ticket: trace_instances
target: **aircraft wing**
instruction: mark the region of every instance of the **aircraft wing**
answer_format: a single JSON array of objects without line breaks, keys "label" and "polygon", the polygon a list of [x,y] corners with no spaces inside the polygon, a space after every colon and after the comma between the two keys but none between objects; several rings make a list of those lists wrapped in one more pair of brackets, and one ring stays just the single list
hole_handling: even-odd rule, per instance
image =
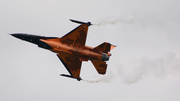
[{"label": "aircraft wing", "polygon": [[88,29],[88,25],[86,24],[82,24],[76,28],[75,29],[71,31],[67,34],[60,38],[60,41],[64,44],[68,45],[69,46],[81,48],[84,48],[86,40],[87,33]]},{"label": "aircraft wing", "polygon": [[70,74],[72,76],[68,76],[70,77],[78,79],[80,79],[80,76],[79,78],[81,67],[82,61],[79,60],[79,57],[77,57],[72,54],[64,52],[59,52],[59,54],[57,55],[63,64],[66,68]]}]

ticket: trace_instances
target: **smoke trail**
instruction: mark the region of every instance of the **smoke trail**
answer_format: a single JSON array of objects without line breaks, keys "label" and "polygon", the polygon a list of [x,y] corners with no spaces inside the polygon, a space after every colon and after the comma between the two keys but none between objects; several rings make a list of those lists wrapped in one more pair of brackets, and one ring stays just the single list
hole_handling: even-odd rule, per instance
[{"label": "smoke trail", "polygon": [[105,75],[101,75],[99,78],[90,80],[82,80],[89,83],[100,83],[101,82],[106,83],[111,82],[114,76],[114,73],[112,71],[110,72]]},{"label": "smoke trail", "polygon": [[145,57],[141,59],[141,63],[140,66],[136,67],[131,73],[125,73],[123,70],[122,66],[121,65],[118,69],[118,73],[122,79],[123,82],[129,84],[135,83],[136,82],[141,79],[142,79],[146,76],[153,76],[158,78],[161,77],[165,77],[167,75],[178,75],[180,72],[180,58],[177,58],[175,53],[169,52],[165,54],[161,57],[154,59],[149,59],[146,57]]},{"label": "smoke trail", "polygon": [[138,13],[127,15],[120,15],[112,17],[104,18],[98,21],[93,25],[99,26],[111,24],[111,25],[116,24],[130,25],[141,27],[143,28],[153,26],[162,27],[169,23],[180,24],[180,18],[176,15],[178,14],[172,14],[174,13],[170,14],[169,12],[168,16],[166,13],[152,12],[150,13]]},{"label": "smoke trail", "polygon": [[109,18],[111,17],[108,18],[105,18],[98,21],[97,23],[93,24],[94,25],[100,26],[108,24],[115,24],[121,22],[119,23],[128,24],[132,24],[134,20],[132,17],[131,17],[118,16],[114,17]]},{"label": "smoke trail", "polygon": [[142,79],[142,74],[143,76],[144,72],[143,68],[134,69],[133,71],[129,73],[125,73],[123,67],[119,67],[118,69],[118,73],[120,76],[120,77],[123,82],[123,83],[130,84],[134,83],[141,79]]},{"label": "smoke trail", "polygon": [[[123,83],[128,84],[132,84],[140,80],[141,80],[147,76],[150,76],[158,78],[162,78],[166,76],[167,75],[176,75],[180,74],[180,58],[178,58],[176,54],[171,52],[167,52],[169,53],[166,53],[161,57],[153,59],[148,59],[147,57],[143,57],[140,64],[131,71],[133,72],[125,72],[123,66],[123,65],[118,66],[117,70],[116,70]],[[104,82],[102,83],[107,83],[111,82],[116,75],[115,75],[116,73],[112,71],[105,75],[98,77],[100,78],[89,80],[82,80],[89,83],[99,83]]]}]

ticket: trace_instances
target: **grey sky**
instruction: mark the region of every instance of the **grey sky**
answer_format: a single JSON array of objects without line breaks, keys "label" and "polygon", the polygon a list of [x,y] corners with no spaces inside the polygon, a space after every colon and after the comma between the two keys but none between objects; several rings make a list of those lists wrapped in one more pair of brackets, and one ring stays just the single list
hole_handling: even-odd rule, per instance
[{"label": "grey sky", "polygon": [[[180,99],[180,46],[180,27],[180,13],[179,0],[104,0],[91,0],[87,1],[81,0],[0,0],[0,41],[1,48],[0,53],[0,101],[37,101],[41,100],[46,101],[57,101],[61,100],[70,101],[74,100],[99,101],[179,101]],[[60,37],[69,32],[78,25],[69,21],[70,18],[85,21],[90,21],[96,25],[89,27],[86,45],[94,47],[104,42],[109,42],[117,46],[116,48],[112,50],[112,56],[109,61],[107,75],[101,76],[97,73],[91,62],[83,62],[81,73],[81,77],[86,80],[97,81],[100,83],[92,83],[83,81],[79,82],[75,80],[58,76],[61,73],[68,73],[60,61],[54,53],[37,47],[37,46],[27,42],[16,39],[8,34],[17,32],[49,36],[53,36]]]}]

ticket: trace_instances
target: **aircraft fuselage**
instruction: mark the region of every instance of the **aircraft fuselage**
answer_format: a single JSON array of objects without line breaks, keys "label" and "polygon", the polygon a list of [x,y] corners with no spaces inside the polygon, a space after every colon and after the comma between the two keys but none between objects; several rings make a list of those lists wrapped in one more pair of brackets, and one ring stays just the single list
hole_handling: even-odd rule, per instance
[{"label": "aircraft fuselage", "polygon": [[99,59],[103,61],[107,61],[109,60],[109,56],[111,56],[110,53],[106,54],[108,53],[99,52],[93,49],[93,47],[87,46],[86,46],[83,48],[79,48],[71,46],[64,44],[61,42],[60,43],[60,38],[52,37],[54,38],[50,37],[51,38],[47,37],[40,36],[25,34],[18,33],[14,34],[10,34],[13,36],[20,39],[33,43],[37,45],[42,48],[47,49],[53,52],[58,54],[60,52],[65,52],[71,54],[73,54],[79,57],[81,61],[86,61],[95,59]]}]

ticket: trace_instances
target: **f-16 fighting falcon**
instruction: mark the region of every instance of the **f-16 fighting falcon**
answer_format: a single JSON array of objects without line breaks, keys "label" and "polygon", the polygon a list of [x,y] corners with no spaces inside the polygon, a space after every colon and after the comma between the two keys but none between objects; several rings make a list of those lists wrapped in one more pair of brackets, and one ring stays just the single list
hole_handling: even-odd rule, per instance
[{"label": "f-16 fighting falcon", "polygon": [[87,35],[88,27],[92,25],[91,22],[84,22],[73,20],[70,19],[70,21],[81,24],[81,25],[71,31],[62,37],[61,38],[55,37],[49,37],[33,35],[21,33],[16,33],[10,34],[13,36],[22,40],[30,42],[34,44],[38,45],[38,47],[49,50],[57,54],[58,57],[65,67],[69,73],[71,75],[61,74],[59,75],[72,78],[79,80],[78,81],[82,80],[80,76],[80,73],[82,61],[86,61],[90,60],[96,69],[98,73],[103,75],[106,73],[107,65],[105,61],[108,61],[110,56],[111,56],[110,50],[111,50],[117,46],[115,46],[107,42],[105,42],[96,47],[93,47],[85,46],[86,39]]}]

